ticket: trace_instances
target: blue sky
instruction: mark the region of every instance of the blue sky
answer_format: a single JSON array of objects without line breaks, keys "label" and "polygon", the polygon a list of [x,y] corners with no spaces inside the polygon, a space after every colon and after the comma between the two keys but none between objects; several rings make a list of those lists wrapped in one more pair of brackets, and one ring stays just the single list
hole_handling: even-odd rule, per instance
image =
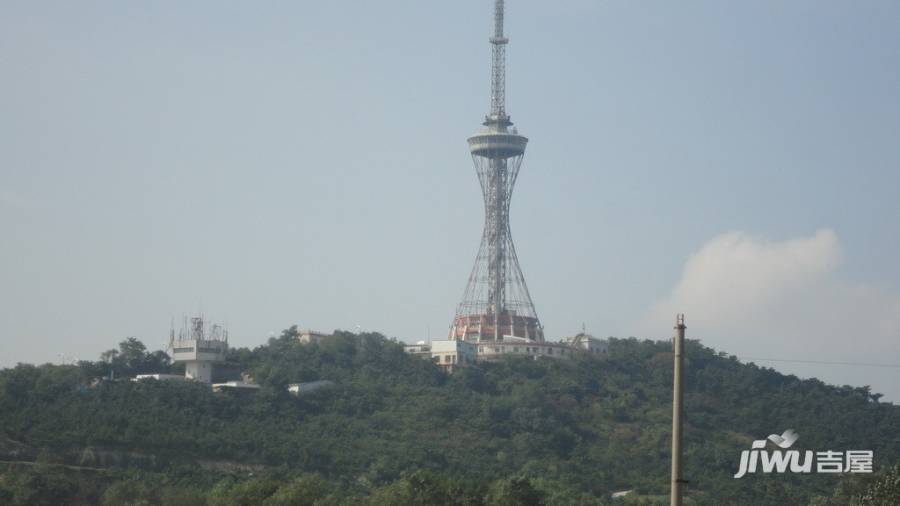
[{"label": "blue sky", "polygon": [[[233,344],[253,346],[287,326],[376,330],[408,341],[445,335],[478,247],[483,217],[481,195],[465,142],[488,110],[490,0],[452,2],[5,2],[0,24],[0,184],[0,365],[95,357],[128,335],[160,347],[173,317],[200,311],[230,326]],[[530,143],[512,201],[512,229],[523,271],[549,338],[558,338],[586,327],[596,335],[668,337],[674,310],[688,313],[689,336],[738,356],[900,364],[900,99],[900,4],[893,2],[629,2],[509,0],[507,22],[509,38],[508,111]],[[782,371],[874,388],[900,400],[900,368],[769,363]]]}]

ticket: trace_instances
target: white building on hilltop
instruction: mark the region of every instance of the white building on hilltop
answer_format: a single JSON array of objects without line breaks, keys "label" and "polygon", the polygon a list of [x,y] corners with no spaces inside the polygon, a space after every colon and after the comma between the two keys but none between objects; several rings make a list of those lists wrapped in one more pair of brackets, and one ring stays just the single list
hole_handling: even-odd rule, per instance
[{"label": "white building on hilltop", "polygon": [[404,345],[404,351],[409,354],[430,358],[437,365],[448,372],[475,362],[488,362],[500,360],[507,356],[521,356],[535,359],[544,358],[571,358],[579,354],[608,353],[608,341],[595,338],[583,332],[575,336],[559,342],[538,341],[516,336],[505,336],[499,341],[492,340],[472,341],[457,339],[432,341],[430,344],[420,341],[414,345]]},{"label": "white building on hilltop", "polygon": [[448,373],[452,373],[456,368],[465,366],[476,362],[477,358],[477,352],[475,344],[464,341],[456,340],[436,340],[431,342],[430,349],[430,354],[433,362],[438,365]]},{"label": "white building on hilltop", "polygon": [[332,381],[328,380],[315,380],[317,381],[289,384],[287,389],[289,393],[296,395],[300,395],[312,392],[336,384]]},{"label": "white building on hilltop", "polygon": [[483,341],[474,343],[477,347],[477,355],[478,361],[494,361],[499,360],[506,356],[528,356],[536,359],[541,357],[554,358],[569,358],[578,352],[566,343],[556,343],[544,341],[538,341],[512,336],[505,336],[502,341]]},{"label": "white building on hilltop", "polygon": [[582,332],[574,336],[566,339],[566,341],[570,346],[592,353],[607,353],[609,345],[608,340],[596,338],[584,332]]},{"label": "white building on hilltop", "polygon": [[132,378],[132,381],[136,382],[144,380],[169,381],[183,381],[186,379],[184,375],[166,374],[160,374],[155,373],[151,374],[139,374]]},{"label": "white building on hilltop", "polygon": [[216,383],[211,385],[213,391],[219,393],[224,391],[255,392],[261,388],[260,385],[243,381],[229,381],[222,383]]},{"label": "white building on hilltop", "polygon": [[173,361],[177,363],[185,363],[185,378],[191,380],[212,384],[214,365],[225,361],[225,356],[228,349],[227,332],[224,328],[218,325],[214,325],[207,331],[203,317],[191,317],[188,325],[187,320],[176,337],[174,327],[171,331],[169,347]]},{"label": "white building on hilltop", "polygon": [[307,329],[305,330],[300,330],[299,332],[298,341],[305,344],[319,343],[332,335]]},{"label": "white building on hilltop", "polygon": [[414,345],[405,345],[404,350],[407,354],[424,356],[431,357],[431,346],[424,341],[419,341]]}]

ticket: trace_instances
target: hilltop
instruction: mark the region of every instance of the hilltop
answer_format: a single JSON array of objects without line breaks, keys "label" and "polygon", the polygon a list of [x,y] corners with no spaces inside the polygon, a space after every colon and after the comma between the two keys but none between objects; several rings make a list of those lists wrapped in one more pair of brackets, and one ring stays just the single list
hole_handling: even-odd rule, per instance
[{"label": "hilltop", "polygon": [[[138,504],[259,504],[361,504],[447,503],[452,504],[607,504],[615,491],[633,491],[616,504],[651,504],[667,496],[672,364],[671,343],[611,338],[609,353],[566,360],[511,359],[472,366],[448,376],[426,360],[404,354],[402,345],[379,334],[340,332],[318,344],[298,344],[295,328],[257,348],[229,351],[229,372],[251,371],[262,387],[257,393],[213,392],[205,385],[181,382],[96,381],[115,367],[119,375],[171,368],[160,353],[148,353],[138,341],[122,342],[129,350],[75,366],[23,365],[0,371],[0,459],[10,463],[0,468],[0,502],[14,504]],[[687,494],[693,504],[846,504],[877,480],[880,475],[756,475],[734,480],[740,454],[756,439],[791,428],[801,434],[796,449],[873,449],[877,471],[884,471],[900,460],[900,406],[884,403],[866,387],[832,386],[778,373],[689,341],[686,358],[685,431]],[[335,385],[297,397],[286,392],[288,383],[328,379]]]}]

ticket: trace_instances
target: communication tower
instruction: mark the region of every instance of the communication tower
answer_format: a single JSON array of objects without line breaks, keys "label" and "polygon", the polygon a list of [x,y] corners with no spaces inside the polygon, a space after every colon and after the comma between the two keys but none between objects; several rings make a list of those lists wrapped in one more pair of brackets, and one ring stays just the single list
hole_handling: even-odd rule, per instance
[{"label": "communication tower", "polygon": [[222,326],[214,324],[207,330],[203,316],[184,318],[182,327],[177,336],[173,326],[170,332],[170,338],[169,347],[173,361],[177,363],[185,363],[185,377],[188,379],[211,384],[215,364],[224,362],[228,346],[228,337],[227,330]]},{"label": "communication tower", "polygon": [[505,89],[506,73],[506,47],[509,41],[504,35],[504,0],[496,0],[494,12],[494,34],[489,40],[492,48],[491,107],[481,130],[467,140],[484,197],[485,221],[481,244],[461,302],[458,306],[450,331],[449,339],[471,341],[501,341],[510,336],[534,341],[544,341],[543,328],[538,318],[521,270],[511,236],[509,221],[510,199],[524,155],[528,139],[518,133],[506,111]]}]

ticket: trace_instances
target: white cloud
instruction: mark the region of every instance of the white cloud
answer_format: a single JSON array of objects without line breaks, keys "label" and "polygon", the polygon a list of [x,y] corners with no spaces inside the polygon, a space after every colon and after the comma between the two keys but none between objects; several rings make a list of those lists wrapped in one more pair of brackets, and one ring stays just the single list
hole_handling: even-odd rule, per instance
[{"label": "white cloud", "polygon": [[[840,239],[833,230],[823,229],[808,237],[779,241],[772,241],[738,232],[727,233],[710,240],[687,260],[681,279],[670,294],[653,305],[638,326],[643,335],[661,335],[661,330],[672,328],[675,313],[686,313],[689,337],[700,339],[707,345],[739,356],[839,362],[900,363],[900,292],[870,285],[845,283],[835,275],[842,258]],[[868,384],[894,401],[900,401],[900,369],[890,368],[760,362],[764,365],[804,377],[815,376],[829,383],[860,385]]]}]

